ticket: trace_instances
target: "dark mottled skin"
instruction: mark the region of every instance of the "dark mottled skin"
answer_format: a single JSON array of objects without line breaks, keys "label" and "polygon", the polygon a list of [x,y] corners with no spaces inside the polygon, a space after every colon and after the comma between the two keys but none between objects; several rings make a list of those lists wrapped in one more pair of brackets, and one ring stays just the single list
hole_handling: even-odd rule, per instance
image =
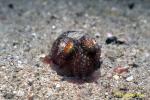
[{"label": "dark mottled skin", "polygon": [[[101,60],[100,62],[101,48],[96,42],[95,39],[92,38],[86,34],[81,32],[75,31],[67,31],[60,35],[54,42],[52,47],[50,56],[53,63],[56,65],[55,68],[58,74],[65,76],[74,77],[76,77],[81,78],[90,76],[91,74],[99,68],[100,68]],[[72,44],[73,42],[73,49],[69,50],[72,52],[66,53],[65,54],[64,47],[68,42],[69,40]],[[85,45],[84,46],[84,41],[86,40],[91,41],[89,40],[95,41],[93,45],[89,47]]]}]

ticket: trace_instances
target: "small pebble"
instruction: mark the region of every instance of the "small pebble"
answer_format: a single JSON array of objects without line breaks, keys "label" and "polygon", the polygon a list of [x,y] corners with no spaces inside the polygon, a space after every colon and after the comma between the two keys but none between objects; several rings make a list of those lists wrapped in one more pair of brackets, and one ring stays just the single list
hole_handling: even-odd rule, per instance
[{"label": "small pebble", "polygon": [[129,82],[133,80],[133,76],[130,76],[126,78],[127,79],[125,80]]},{"label": "small pebble", "polygon": [[33,84],[33,81],[29,81],[28,84],[30,86],[34,85]]},{"label": "small pebble", "polygon": [[19,96],[24,96],[24,91],[20,90],[19,90],[16,95]]},{"label": "small pebble", "polygon": [[14,9],[14,5],[11,3],[9,5],[8,3],[8,7],[11,9]]},{"label": "small pebble", "polygon": [[105,95],[109,95],[109,93],[107,92],[105,92]]},{"label": "small pebble", "polygon": [[112,33],[107,33],[107,37],[109,38],[113,36]]},{"label": "small pebble", "polygon": [[106,44],[117,43],[117,37],[112,35],[112,33],[107,33],[107,38],[105,42]]},{"label": "small pebble", "polygon": [[37,57],[40,58],[45,58],[47,56],[45,54],[41,54]]},{"label": "small pebble", "polygon": [[108,73],[107,76],[108,79],[111,79],[112,78],[112,74],[110,73]]},{"label": "small pebble", "polygon": [[11,93],[6,93],[6,95],[5,93],[3,97],[6,99],[13,99],[15,95]]},{"label": "small pebble", "polygon": [[60,84],[58,84],[57,83],[56,88],[59,88],[60,86]]},{"label": "small pebble", "polygon": [[23,68],[24,66],[22,62],[22,61],[19,60],[17,66],[17,68]]},{"label": "small pebble", "polygon": [[114,37],[108,37],[105,42],[106,44],[117,43],[117,37],[113,36]]},{"label": "small pebble", "polygon": [[119,80],[120,77],[118,75],[114,75],[113,77],[115,80]]},{"label": "small pebble", "polygon": [[145,51],[144,56],[147,57],[145,58],[150,57],[150,53],[146,52]]},{"label": "small pebble", "polygon": [[129,3],[128,6],[128,7],[131,11],[134,7],[136,5],[133,3]]},{"label": "small pebble", "polygon": [[56,29],[56,26],[54,25],[53,24],[52,29]]},{"label": "small pebble", "polygon": [[31,34],[33,37],[37,37],[37,33],[33,33],[35,32],[31,33]]},{"label": "small pebble", "polygon": [[18,64],[22,64],[22,61],[18,60]]},{"label": "small pebble", "polygon": [[97,38],[101,37],[100,36],[100,33],[96,33],[95,36]]},{"label": "small pebble", "polygon": [[59,18],[55,15],[51,15],[50,18],[50,19],[55,20],[53,19],[57,19]]},{"label": "small pebble", "polygon": [[128,65],[132,66],[132,68],[136,68],[140,66],[134,63]]},{"label": "small pebble", "polygon": [[119,74],[124,73],[122,72],[127,72],[129,68],[130,67],[123,67],[119,66],[115,68],[114,69],[113,71]]},{"label": "small pebble", "polygon": [[46,95],[48,97],[52,95],[54,93],[50,90],[49,90]]},{"label": "small pebble", "polygon": [[120,39],[118,40],[117,40],[116,44],[122,45],[120,44],[126,44],[125,40],[121,39]]},{"label": "small pebble", "polygon": [[112,35],[112,33],[107,33],[107,38],[105,42],[107,44],[117,44],[122,45],[120,44],[125,44],[125,40],[123,39],[119,39],[119,41],[117,37]]}]

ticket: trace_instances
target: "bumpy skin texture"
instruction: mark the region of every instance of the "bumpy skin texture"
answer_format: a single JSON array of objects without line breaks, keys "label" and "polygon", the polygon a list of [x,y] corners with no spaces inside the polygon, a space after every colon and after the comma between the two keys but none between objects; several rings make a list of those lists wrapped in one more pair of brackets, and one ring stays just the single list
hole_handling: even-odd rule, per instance
[{"label": "bumpy skin texture", "polygon": [[65,76],[73,77],[77,77],[81,78],[90,76],[93,72],[99,68],[100,68],[101,61],[100,60],[101,51],[101,47],[97,44],[94,38],[92,38],[86,34],[81,32],[75,31],[67,31],[60,35],[54,42],[52,47],[50,56],[53,63],[56,65],[55,68],[58,74]]}]

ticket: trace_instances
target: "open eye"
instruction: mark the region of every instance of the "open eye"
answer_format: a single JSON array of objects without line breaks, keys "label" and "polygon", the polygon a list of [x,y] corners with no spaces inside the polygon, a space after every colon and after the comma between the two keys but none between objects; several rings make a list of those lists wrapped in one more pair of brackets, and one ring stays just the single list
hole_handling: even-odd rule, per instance
[{"label": "open eye", "polygon": [[65,46],[64,48],[64,52],[65,54],[69,54],[73,49],[73,45],[74,46],[72,41],[68,41]]},{"label": "open eye", "polygon": [[89,37],[89,36],[85,36],[81,38],[80,41],[83,48],[91,50],[89,49],[92,49],[94,46],[95,48],[96,40],[92,38]]},{"label": "open eye", "polygon": [[60,42],[59,47],[59,52],[65,55],[67,55],[71,53],[72,53],[72,52],[74,48],[74,44],[73,40],[69,38],[64,38],[66,39],[62,39]]}]

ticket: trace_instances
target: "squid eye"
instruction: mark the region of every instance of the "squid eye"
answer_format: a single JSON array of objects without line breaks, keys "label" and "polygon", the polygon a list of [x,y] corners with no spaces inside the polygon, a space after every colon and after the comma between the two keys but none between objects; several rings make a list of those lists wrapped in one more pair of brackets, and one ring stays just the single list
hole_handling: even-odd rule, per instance
[{"label": "squid eye", "polygon": [[81,45],[85,48],[89,48],[89,49],[94,47],[96,43],[96,40],[92,38],[90,38],[87,36],[83,37],[81,39]]},{"label": "squid eye", "polygon": [[92,48],[96,43],[97,42],[93,39],[89,40],[85,40],[83,41],[83,45],[87,47],[88,48]]},{"label": "squid eye", "polygon": [[59,45],[58,48],[59,46],[58,53],[61,53],[67,55],[71,53],[74,48],[74,41],[73,40],[69,38],[66,38],[61,40],[60,41]]},{"label": "squid eye", "polygon": [[65,46],[64,49],[64,53],[66,54],[70,53],[73,49],[74,46],[72,41],[68,41]]}]

